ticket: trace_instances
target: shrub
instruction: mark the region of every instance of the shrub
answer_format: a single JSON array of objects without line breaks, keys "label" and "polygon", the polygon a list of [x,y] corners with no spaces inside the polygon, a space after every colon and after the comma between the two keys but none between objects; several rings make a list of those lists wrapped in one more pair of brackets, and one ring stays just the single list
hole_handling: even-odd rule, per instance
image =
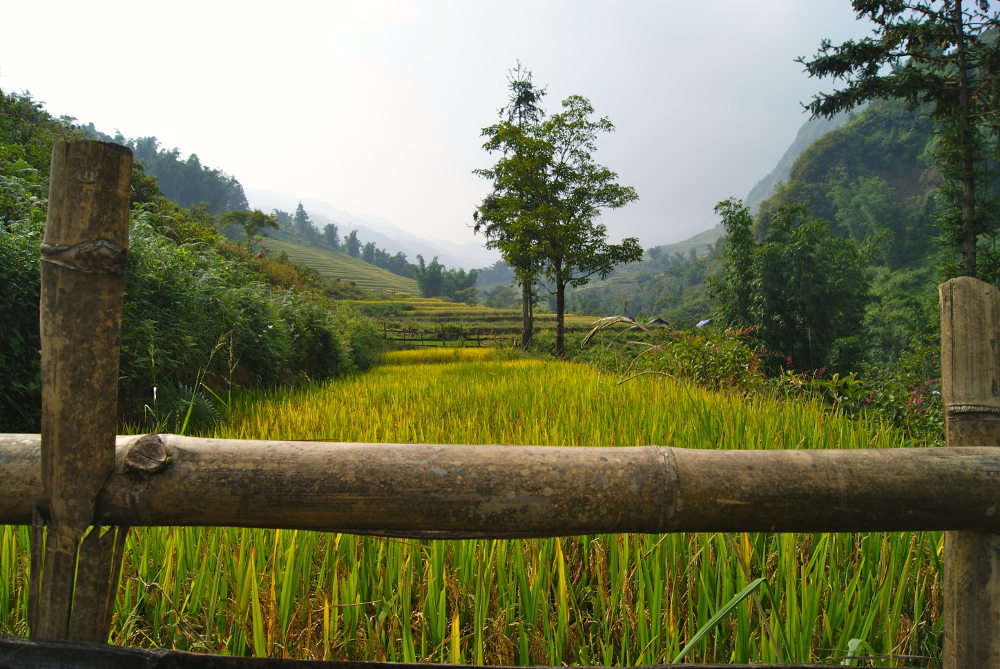
[{"label": "shrub", "polygon": [[[120,403],[128,418],[139,421],[153,401],[153,387],[160,387],[169,396],[172,389],[193,389],[194,395],[229,384],[249,386],[287,383],[306,378],[319,379],[371,366],[381,353],[381,338],[374,323],[323,297],[321,293],[270,286],[245,258],[223,254],[218,248],[221,238],[192,219],[186,211],[161,202],[136,208],[132,213],[121,340]],[[38,252],[44,214],[28,206],[20,221],[5,221],[0,228],[0,309],[5,316],[0,325],[0,368],[7,382],[0,385],[0,418],[3,429],[37,431],[39,410],[38,305],[39,291]]]},{"label": "shrub", "polygon": [[591,361],[608,370],[627,375],[652,373],[687,379],[712,389],[733,388],[748,390],[760,390],[765,384],[765,377],[761,367],[762,353],[749,342],[750,330],[708,328],[695,331],[683,331],[668,329],[651,330],[630,328],[624,338],[621,332],[603,334],[604,341],[590,344],[597,351],[589,356]]}]

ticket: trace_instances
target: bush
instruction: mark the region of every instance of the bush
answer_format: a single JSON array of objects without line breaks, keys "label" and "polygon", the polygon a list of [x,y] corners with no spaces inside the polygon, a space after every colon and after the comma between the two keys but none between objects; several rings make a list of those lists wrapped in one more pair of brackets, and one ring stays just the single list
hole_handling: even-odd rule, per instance
[{"label": "bush", "polygon": [[713,389],[734,388],[745,390],[761,390],[765,384],[765,377],[761,367],[762,353],[748,341],[752,332],[745,330],[708,328],[694,331],[683,331],[668,329],[650,330],[631,328],[624,339],[620,333],[604,333],[604,342],[591,343],[596,352],[590,355],[590,360],[607,370],[627,375],[650,373],[686,379]]},{"label": "bush", "polygon": [[[372,366],[382,351],[382,340],[374,323],[323,297],[321,293],[270,286],[246,259],[220,253],[221,238],[169,203],[161,202],[133,210],[123,312],[120,369],[120,404],[130,420],[141,420],[153,401],[154,387],[161,388],[165,398],[192,389],[195,398],[230,384],[245,386],[271,385],[333,376]],[[37,431],[40,408],[38,314],[39,285],[38,256],[43,216],[29,208],[20,221],[6,222],[0,228],[0,308],[5,315],[0,326],[0,368],[6,379],[0,390],[0,418],[3,429]]]},{"label": "bush", "polygon": [[38,310],[39,296],[39,252],[45,215],[44,185],[41,176],[23,160],[20,147],[0,143],[0,312],[3,316],[0,323],[0,431],[26,431],[36,424],[40,403]]},{"label": "bush", "polygon": [[30,431],[37,423],[40,406],[39,352],[40,344],[38,325],[39,284],[38,273],[41,223],[29,220],[0,225],[0,313],[4,314],[0,322],[0,395],[0,431]]}]

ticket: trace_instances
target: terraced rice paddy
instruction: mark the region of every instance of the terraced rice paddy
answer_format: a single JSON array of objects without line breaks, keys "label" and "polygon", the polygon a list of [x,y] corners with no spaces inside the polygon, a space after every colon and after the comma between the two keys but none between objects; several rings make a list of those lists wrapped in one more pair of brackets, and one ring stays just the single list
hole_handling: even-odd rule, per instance
[{"label": "terraced rice paddy", "polygon": [[[522,321],[521,310],[509,310],[470,306],[462,303],[450,302],[434,298],[413,298],[402,300],[364,300],[344,301],[355,306],[362,312],[391,326],[432,330],[436,328],[446,327],[485,331],[520,332]],[[574,314],[566,314],[565,321],[568,330],[589,330],[598,317]],[[535,313],[535,329],[555,329],[555,314],[547,312]]]},{"label": "terraced rice paddy", "polygon": [[[940,533],[809,535],[781,534],[604,535],[538,540],[419,541],[275,530],[164,528],[132,531],[112,634],[115,643],[282,657],[536,665],[569,663],[630,665],[676,661],[723,662],[786,662],[837,661],[853,652],[874,655],[877,666],[920,665],[901,656],[939,656]],[[895,431],[827,415],[819,406],[713,393],[668,379],[641,377],[623,384],[584,365],[502,358],[502,351],[449,349],[397,352],[386,365],[362,375],[293,392],[245,396],[217,436],[230,438],[321,439],[374,442],[489,443],[624,446],[656,444],[703,448],[897,448],[903,441]],[[27,530],[0,527],[0,633],[24,634]]]},{"label": "terraced rice paddy", "polygon": [[264,238],[260,244],[276,253],[285,252],[291,261],[317,269],[321,276],[347,282],[352,282],[364,289],[382,293],[400,292],[418,294],[419,290],[415,280],[397,275],[343,253],[308,247],[271,238]]}]

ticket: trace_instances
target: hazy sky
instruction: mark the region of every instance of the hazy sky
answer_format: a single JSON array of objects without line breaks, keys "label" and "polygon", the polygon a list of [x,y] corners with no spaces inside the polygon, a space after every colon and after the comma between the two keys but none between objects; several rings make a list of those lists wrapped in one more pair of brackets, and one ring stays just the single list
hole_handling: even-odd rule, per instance
[{"label": "hazy sky", "polygon": [[0,50],[0,90],[28,91],[54,115],[71,115],[112,135],[116,129],[130,137],[156,135],[164,146],[197,153],[203,164],[234,174],[246,187],[325,201],[359,216],[376,216],[427,239],[472,240],[471,214],[488,185],[470,172],[494,161],[481,147],[480,129],[494,122],[506,96],[506,74],[519,59],[548,90],[546,106],[552,112],[568,94],[583,94],[618,127],[599,140],[598,160],[619,173],[621,182],[636,187],[640,201],[601,217],[615,238],[635,234],[644,246],[677,241],[715,225],[714,203],[729,196],[743,197],[776,163],[806,118],[799,104],[832,84],[808,79],[794,58],[813,55],[823,37],[838,41],[867,34],[866,25],[856,22],[848,0],[595,1],[591,0],[420,0],[295,1],[49,2],[5,2]]}]

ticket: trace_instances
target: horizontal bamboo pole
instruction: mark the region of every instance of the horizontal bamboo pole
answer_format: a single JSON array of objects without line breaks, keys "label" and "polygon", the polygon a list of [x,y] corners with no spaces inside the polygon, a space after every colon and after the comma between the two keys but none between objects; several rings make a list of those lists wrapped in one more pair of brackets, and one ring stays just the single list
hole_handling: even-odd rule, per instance
[{"label": "horizontal bamboo pole", "polygon": [[[413,664],[335,660],[303,660],[213,655],[165,649],[145,649],[89,644],[34,641],[18,638],[0,636],[0,667],[30,667],[34,669],[64,669],[69,666],[75,669],[164,669],[182,667],[186,669],[486,669],[476,665]],[[830,665],[806,664],[702,665],[674,664],[670,665],[641,665],[645,669],[830,669]],[[490,669],[515,669],[512,667],[490,667]],[[604,669],[580,666],[576,669]]]},{"label": "horizontal bamboo pole", "polygon": [[[406,536],[552,536],[612,532],[738,531],[1000,530],[1000,448],[723,451],[645,446],[626,448],[438,445],[218,440],[162,435],[118,437],[116,468],[98,495],[96,522],[108,525],[175,525],[295,528]],[[31,521],[31,502],[40,491],[38,435],[0,435],[0,524],[25,524]]]}]

